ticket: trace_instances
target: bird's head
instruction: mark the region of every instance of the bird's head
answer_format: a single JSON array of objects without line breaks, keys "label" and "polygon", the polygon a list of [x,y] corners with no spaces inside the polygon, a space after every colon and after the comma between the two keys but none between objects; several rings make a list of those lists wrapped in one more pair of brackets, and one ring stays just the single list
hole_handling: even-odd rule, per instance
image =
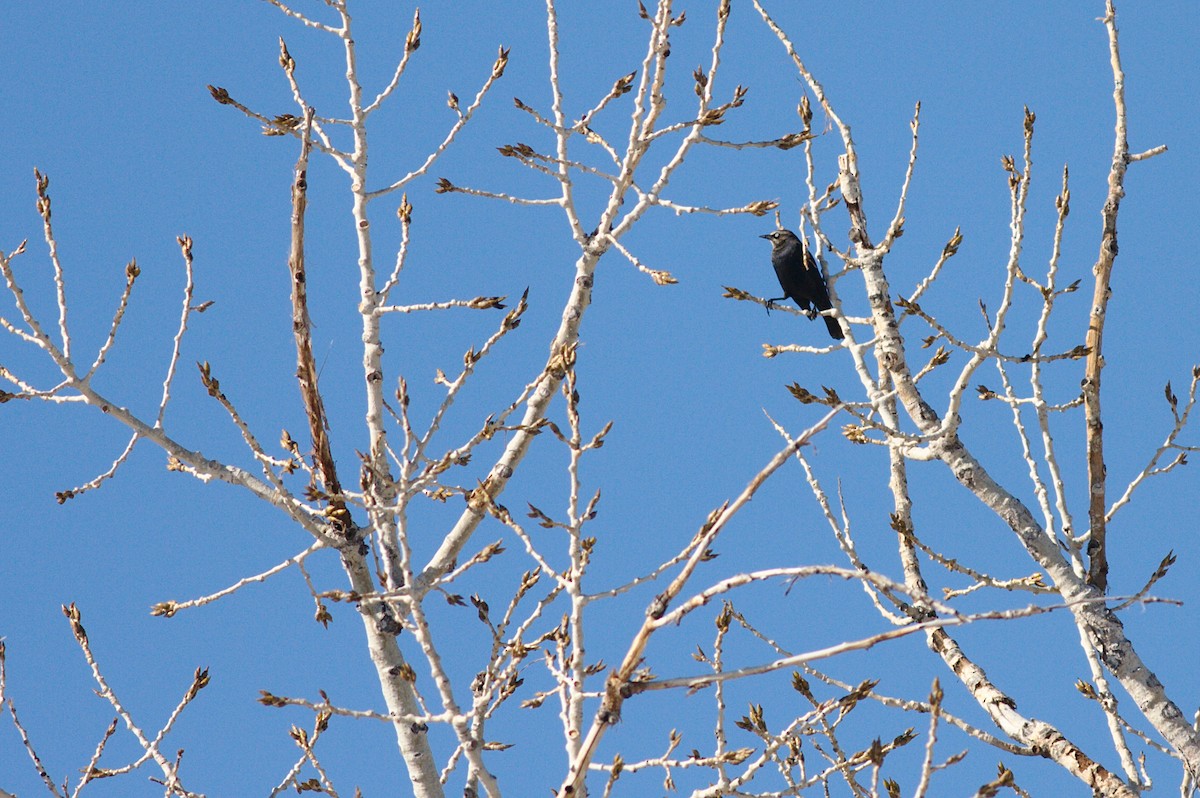
[{"label": "bird's head", "polygon": [[767,234],[759,236],[772,242],[773,250],[777,250],[787,246],[799,244],[799,240],[795,234],[788,230],[784,229],[779,229]]}]

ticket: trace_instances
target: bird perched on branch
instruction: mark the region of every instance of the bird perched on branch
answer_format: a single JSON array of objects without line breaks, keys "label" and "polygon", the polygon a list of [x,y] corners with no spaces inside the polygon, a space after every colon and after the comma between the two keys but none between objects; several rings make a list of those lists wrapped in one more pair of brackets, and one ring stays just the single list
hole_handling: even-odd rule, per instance
[{"label": "bird perched on branch", "polygon": [[[821,272],[803,241],[790,231],[781,229],[759,237],[772,241],[771,261],[785,296],[766,301],[768,313],[773,303],[789,298],[793,299],[811,320],[819,313],[832,308],[827,285]],[[844,339],[844,334],[836,318],[824,315],[823,319],[832,338],[839,340]]]}]

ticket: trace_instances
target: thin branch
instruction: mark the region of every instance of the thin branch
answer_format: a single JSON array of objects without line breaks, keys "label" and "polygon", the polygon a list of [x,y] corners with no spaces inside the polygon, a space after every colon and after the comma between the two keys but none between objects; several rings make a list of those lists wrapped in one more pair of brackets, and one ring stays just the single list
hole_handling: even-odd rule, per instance
[{"label": "thin branch", "polygon": [[[364,193],[365,199],[374,199],[399,189],[426,173],[437,160],[451,145],[459,133],[471,119],[496,81],[503,75],[508,61],[508,50],[501,47],[497,58],[493,65],[491,73],[466,110],[461,112],[441,143],[429,154],[421,165],[398,180],[383,188]],[[363,111],[367,114],[373,109],[374,104]]]},{"label": "thin branch", "polygon": [[7,694],[6,647],[4,639],[0,637],[0,706],[7,709],[25,750],[44,785],[55,798],[63,798],[34,748],[26,730],[20,721],[13,700]]},{"label": "thin branch", "polygon": [[297,378],[311,437],[315,475],[320,481],[319,487],[328,497],[327,515],[342,535],[350,534],[353,523],[342,492],[328,433],[329,427],[323,400],[318,383],[319,370],[313,353],[311,337],[311,320],[309,316],[305,256],[305,217],[307,205],[307,174],[313,112],[310,108],[304,119],[301,151],[295,166],[292,190],[291,239],[288,262],[291,279],[292,326],[297,356]]},{"label": "thin branch", "polygon": [[412,27],[406,37],[404,52],[390,81],[371,103],[363,109],[364,114],[369,115],[379,107],[397,87],[412,54],[419,48],[422,29],[419,7],[414,10]]},{"label": "thin branch", "polygon": [[194,282],[192,240],[189,236],[182,236],[177,238],[184,261],[185,271],[185,281],[180,322],[173,340],[172,350],[163,384],[163,389],[158,411],[154,425],[155,429],[161,429],[170,397],[173,381],[181,354],[182,340],[187,329],[190,316],[193,311],[192,302],[194,291]]},{"label": "thin branch", "polygon": [[1114,2],[1108,0],[1104,20],[1108,34],[1111,65],[1114,85],[1113,96],[1116,116],[1113,157],[1108,179],[1108,192],[1102,211],[1101,245],[1097,261],[1093,267],[1094,290],[1087,330],[1087,346],[1089,351],[1083,383],[1089,495],[1088,583],[1103,592],[1107,587],[1108,568],[1106,538],[1106,478],[1104,458],[1101,403],[1101,380],[1104,363],[1103,339],[1113,266],[1117,253],[1117,219],[1121,200],[1124,195],[1124,181],[1129,156],[1124,88],[1124,73],[1121,65]]},{"label": "thin branch", "polygon": [[313,20],[303,14],[292,9],[279,0],[264,0],[269,4],[276,7],[286,15],[302,23],[303,25],[330,33],[337,34],[342,33],[339,29]]},{"label": "thin branch", "polygon": [[115,341],[116,335],[125,314],[135,281],[140,272],[135,259],[126,266],[125,274],[126,278],[125,285],[109,328],[105,341],[100,348],[94,361],[83,379],[90,379],[96,371],[105,361],[108,353]]},{"label": "thin branch", "polygon": [[[1187,425],[1190,415],[1197,402],[1197,387],[1200,382],[1200,367],[1194,367],[1186,401],[1182,413],[1178,412],[1177,401],[1168,382],[1165,392],[1174,417],[1174,425],[1164,441],[1153,454],[1147,464],[1130,482],[1121,496],[1104,515],[1106,523],[1110,522],[1117,511],[1131,501],[1134,491],[1146,480],[1152,477],[1168,473],[1187,462],[1186,453],[1198,451],[1198,447],[1182,446],[1175,442]],[[1164,466],[1157,465],[1164,454],[1172,451],[1176,454],[1171,462]]]},{"label": "thin branch", "polygon": [[919,100],[915,105],[913,117],[910,126],[912,133],[912,144],[904,179],[902,185],[895,215],[887,230],[884,239],[879,246],[885,252],[889,250],[896,239],[903,234],[905,221],[904,211],[915,168],[918,149],[921,104]]},{"label": "thin branch", "polygon": [[[164,756],[159,749],[160,739],[150,740],[136,723],[116,694],[108,684],[91,649],[90,643],[81,621],[81,615],[74,603],[62,607],[63,613],[69,620],[73,634],[91,670],[93,679],[100,688],[97,692],[99,696],[107,701],[136,739],[144,754],[133,767],[148,759],[152,760],[159,765],[167,785],[177,793],[191,798],[192,794],[183,789],[179,782],[177,770],[173,763]],[[193,689],[199,689],[194,681]]]},{"label": "thin branch", "polygon": [[260,573],[241,579],[235,583],[212,594],[182,602],[171,600],[157,603],[152,607],[151,615],[170,618],[181,611],[206,605],[233,594],[248,585],[262,583],[271,577],[295,565],[299,565],[312,554],[327,546],[322,541],[316,541],[303,551]]}]

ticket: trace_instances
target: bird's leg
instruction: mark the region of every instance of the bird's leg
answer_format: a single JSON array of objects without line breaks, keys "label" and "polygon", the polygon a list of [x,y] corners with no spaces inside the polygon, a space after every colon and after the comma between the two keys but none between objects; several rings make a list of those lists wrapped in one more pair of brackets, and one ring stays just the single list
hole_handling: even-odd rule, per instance
[{"label": "bird's leg", "polygon": [[779,298],[767,299],[765,306],[767,314],[770,315],[770,310],[774,307],[776,302],[782,301],[787,299],[787,295]]}]

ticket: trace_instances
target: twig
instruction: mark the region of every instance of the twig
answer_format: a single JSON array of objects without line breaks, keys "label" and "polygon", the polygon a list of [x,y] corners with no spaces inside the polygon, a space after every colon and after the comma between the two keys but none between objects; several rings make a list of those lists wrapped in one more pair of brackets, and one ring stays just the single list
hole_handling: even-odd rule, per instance
[{"label": "twig", "polygon": [[152,607],[151,615],[171,618],[180,611],[203,606],[235,593],[247,585],[261,583],[273,576],[293,566],[302,563],[307,557],[326,546],[322,541],[316,541],[302,552],[258,574],[240,579],[235,583],[217,592],[191,600],[179,602],[171,600],[158,603]]}]

